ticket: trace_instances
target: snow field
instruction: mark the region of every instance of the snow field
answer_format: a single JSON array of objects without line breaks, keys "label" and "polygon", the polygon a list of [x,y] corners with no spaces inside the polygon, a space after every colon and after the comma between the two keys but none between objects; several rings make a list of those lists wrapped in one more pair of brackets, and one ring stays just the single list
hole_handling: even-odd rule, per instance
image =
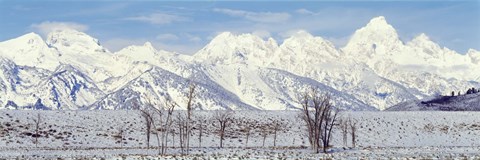
[{"label": "snow field", "polygon": [[[195,117],[205,117],[205,128],[201,146],[199,148],[197,120],[196,119],[190,140],[191,152],[186,158],[201,157],[206,159],[217,158],[232,159],[230,158],[280,159],[284,158],[291,159],[299,158],[306,159],[330,158],[349,159],[362,157],[369,158],[383,158],[387,157],[406,158],[432,158],[436,159],[453,158],[478,158],[480,154],[480,113],[474,112],[348,112],[342,113],[341,117],[350,117],[358,122],[357,148],[351,148],[350,141],[347,147],[342,144],[341,135],[337,129],[332,145],[332,154],[315,154],[307,148],[309,144],[303,123],[298,117],[299,112],[291,111],[234,111],[234,119],[227,129],[224,144],[225,148],[219,148],[219,139],[216,131],[218,126],[212,119],[215,111],[194,111]],[[43,159],[60,158],[64,159],[75,158],[100,158],[159,158],[157,149],[146,149],[145,125],[139,111],[36,111],[0,110],[0,158],[28,158]],[[169,159],[179,158],[178,134],[173,142],[174,148],[168,148]],[[277,133],[276,147],[273,146],[274,136],[271,129],[272,121],[277,121],[284,125]],[[40,113],[41,117],[40,130],[37,144],[35,144],[35,128],[33,120]],[[245,132],[241,131],[247,124],[252,127],[247,148],[245,144]],[[158,146],[154,133],[149,144],[154,147]],[[123,138],[119,138],[118,134],[123,127]],[[267,134],[263,147],[263,133]],[[168,146],[172,147],[172,138],[170,138]]]}]

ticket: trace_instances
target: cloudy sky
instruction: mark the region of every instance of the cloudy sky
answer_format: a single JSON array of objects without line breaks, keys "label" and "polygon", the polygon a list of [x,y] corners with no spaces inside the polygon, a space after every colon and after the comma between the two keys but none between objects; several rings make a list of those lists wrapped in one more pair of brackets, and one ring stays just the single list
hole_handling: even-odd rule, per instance
[{"label": "cloudy sky", "polygon": [[281,42],[292,33],[298,30],[305,30],[316,36],[320,36],[333,42],[338,48],[343,47],[353,32],[367,23],[372,18],[378,16],[385,16],[388,22],[394,26],[403,41],[408,41],[421,33],[425,33],[433,40],[442,45],[464,54],[469,48],[480,50],[480,1],[476,0],[470,1],[396,1],[385,2],[373,1],[359,2],[355,1],[327,2],[312,1],[292,2],[287,1],[275,2],[221,2],[216,1],[196,2],[133,1],[82,1],[78,0],[68,1],[28,1],[0,0],[0,41],[6,40],[17,37],[29,32],[35,32],[43,36],[53,29],[72,28],[86,33],[100,40],[103,45],[112,51],[116,51],[126,46],[134,44],[139,45],[149,41],[153,43],[156,48],[188,54],[194,53],[205,45],[216,35],[221,32],[228,31],[235,33],[253,33],[262,37],[272,37]]}]

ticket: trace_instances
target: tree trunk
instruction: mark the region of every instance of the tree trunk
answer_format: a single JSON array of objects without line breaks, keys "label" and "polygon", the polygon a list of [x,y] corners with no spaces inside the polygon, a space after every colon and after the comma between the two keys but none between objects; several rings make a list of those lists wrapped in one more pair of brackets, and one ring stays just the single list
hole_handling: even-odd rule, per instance
[{"label": "tree trunk", "polygon": [[220,136],[221,136],[220,139],[220,148],[223,148],[223,136],[224,138],[223,131]]},{"label": "tree trunk", "polygon": [[277,135],[277,131],[275,129],[274,134],[274,147],[276,147],[276,141]]},{"label": "tree trunk", "polygon": [[267,134],[264,134],[263,137],[262,147],[265,147],[265,143],[266,137]]},{"label": "tree trunk", "polygon": [[250,132],[251,131],[248,131],[246,137],[245,149],[246,148],[248,148],[248,143]]}]

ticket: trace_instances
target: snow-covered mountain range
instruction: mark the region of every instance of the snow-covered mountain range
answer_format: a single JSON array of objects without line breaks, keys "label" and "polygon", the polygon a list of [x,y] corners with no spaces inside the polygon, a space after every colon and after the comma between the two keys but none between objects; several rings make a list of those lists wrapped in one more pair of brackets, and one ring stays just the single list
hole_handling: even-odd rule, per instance
[{"label": "snow-covered mountain range", "polygon": [[161,105],[166,98],[172,99],[184,108],[189,85],[193,83],[197,85],[197,94],[194,105],[200,109],[245,109],[278,110],[293,109],[299,107],[296,100],[299,93],[313,86],[332,95],[334,104],[341,108],[351,110],[381,110],[402,102],[417,100],[480,86],[480,52],[472,49],[465,54],[461,54],[437,44],[429,39],[427,35],[421,34],[409,42],[401,41],[395,29],[382,17],[375,17],[365,26],[354,33],[346,46],[339,48],[323,38],[314,36],[304,31],[300,31],[279,44],[272,38],[264,39],[251,34],[236,34],[225,32],[218,35],[207,45],[192,56],[155,49],[149,42],[141,46],[129,46],[113,54],[100,44],[98,40],[84,33],[73,30],[57,30],[49,34],[45,40],[35,33],[31,33],[0,43],[0,108],[35,109],[132,109],[134,103],[144,104],[149,102]]}]

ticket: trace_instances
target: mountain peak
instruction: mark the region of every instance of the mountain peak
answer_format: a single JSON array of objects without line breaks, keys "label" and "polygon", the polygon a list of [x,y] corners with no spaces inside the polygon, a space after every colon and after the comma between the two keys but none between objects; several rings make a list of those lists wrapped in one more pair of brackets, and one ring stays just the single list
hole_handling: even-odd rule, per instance
[{"label": "mountain peak", "polygon": [[231,44],[238,43],[243,43],[249,41],[264,41],[263,39],[256,35],[248,33],[240,34],[237,35],[231,32],[222,32],[213,38],[210,44],[221,43],[227,43]]},{"label": "mountain peak", "polygon": [[416,37],[416,39],[425,40],[429,40],[430,42],[430,38],[424,33],[422,33]]},{"label": "mountain peak", "polygon": [[375,17],[371,19],[367,25],[368,26],[374,26],[385,25],[389,25],[386,20],[384,16],[377,16],[379,17]]},{"label": "mountain peak", "polygon": [[210,41],[213,42],[218,42],[223,43],[223,41],[226,41],[235,37],[236,37],[233,33],[229,32],[222,32],[218,34]]},{"label": "mountain peak", "polygon": [[127,56],[132,58],[137,61],[147,61],[149,60],[157,54],[157,51],[150,42],[146,41],[143,45],[132,45],[122,49],[119,51],[115,53],[115,54]]},{"label": "mountain peak", "polygon": [[361,30],[365,30],[377,32],[392,34],[396,35],[397,34],[395,29],[386,21],[385,17],[381,16],[373,18],[372,18],[366,26],[360,29]]},{"label": "mountain peak", "polygon": [[331,42],[322,38],[323,37],[314,36],[304,30],[300,30],[292,35],[290,38],[285,39],[283,43],[280,46],[281,51],[280,55],[274,63],[280,64],[284,61],[302,61],[302,63],[306,62],[310,63],[314,63],[327,60],[327,59],[339,56],[339,53]]},{"label": "mountain peak", "polygon": [[271,57],[278,45],[273,39],[264,40],[258,36],[251,34],[245,34],[235,35],[230,32],[223,32],[211,40],[212,41],[193,56],[197,58],[196,59],[201,61],[213,63],[244,63],[247,61],[256,61],[253,63],[260,64],[266,63],[265,61],[266,57]]},{"label": "mountain peak", "polygon": [[98,40],[90,36],[85,33],[75,30],[71,29],[63,29],[61,30],[56,30],[48,34],[47,39],[47,44],[59,50],[64,51],[69,50],[77,53],[88,52],[106,52],[106,48],[105,50],[100,44]]},{"label": "mountain peak", "polygon": [[153,52],[154,52],[158,51],[156,49],[152,44],[152,43],[147,41],[147,42],[144,43],[143,47],[147,48]]},{"label": "mountain peak", "polygon": [[415,37],[412,41],[408,43],[408,45],[413,46],[419,47],[425,49],[423,50],[427,49],[432,50],[427,53],[432,54],[437,52],[441,52],[441,47],[430,39],[426,34],[422,33],[421,34]]},{"label": "mountain peak", "polygon": [[145,42],[143,46],[148,47],[152,47],[154,46],[150,43],[152,42],[147,42],[149,41]]},{"label": "mountain peak", "polygon": [[413,39],[412,38],[412,42],[421,43],[433,43],[429,37],[424,33],[421,33],[421,34],[417,36]]},{"label": "mountain peak", "polygon": [[28,33],[18,38],[25,38],[38,40],[42,40],[43,42],[43,40],[40,35],[37,34],[33,32],[29,32],[31,33]]},{"label": "mountain peak", "polygon": [[387,23],[385,17],[381,16],[371,19],[366,26],[356,30],[352,37],[344,48],[347,53],[374,54],[372,53],[383,54],[391,54],[391,52],[399,49],[403,46],[403,42],[400,40],[398,35],[395,29],[391,25]]},{"label": "mountain peak", "polygon": [[323,45],[325,44],[329,46],[334,48],[333,44],[330,44],[332,43],[328,41],[323,39],[322,37],[316,37],[304,30],[300,30],[296,32],[289,38],[285,39],[283,44],[281,45],[284,47],[290,47],[288,48],[296,47],[312,45],[312,46]]},{"label": "mountain peak", "polygon": [[300,30],[296,32],[292,35],[292,37],[299,38],[313,38],[315,37],[308,32],[304,30]]},{"label": "mountain peak", "polygon": [[472,63],[480,65],[480,52],[474,49],[469,49],[467,53],[465,54],[468,55],[471,59]]},{"label": "mountain peak", "polygon": [[231,37],[235,35],[231,32],[222,32],[216,36],[216,38],[227,37]]},{"label": "mountain peak", "polygon": [[[41,36],[33,32],[31,32],[16,38],[2,42],[0,43],[10,43],[14,45],[22,45],[26,44],[35,45],[45,45],[45,43],[41,37]],[[21,47],[25,47],[23,46],[18,46]]]},{"label": "mountain peak", "polygon": [[470,48],[467,52],[468,55],[469,53],[472,54],[480,54],[480,52],[477,50]]}]

